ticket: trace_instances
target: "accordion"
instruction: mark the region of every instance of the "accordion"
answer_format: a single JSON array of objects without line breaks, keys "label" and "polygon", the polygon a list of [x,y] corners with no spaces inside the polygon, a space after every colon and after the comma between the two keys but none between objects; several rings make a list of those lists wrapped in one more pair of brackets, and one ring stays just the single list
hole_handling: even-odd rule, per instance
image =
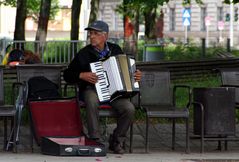
[{"label": "accordion", "polygon": [[99,97],[99,101],[102,102],[111,101],[119,97],[130,97],[138,93],[139,91],[139,83],[135,81],[134,76],[133,76],[136,69],[135,61],[136,60],[131,57],[124,54],[120,54],[122,55],[112,56],[107,59],[103,61],[94,62],[90,64],[91,70],[93,72],[98,76],[98,81],[95,85],[98,97]]}]

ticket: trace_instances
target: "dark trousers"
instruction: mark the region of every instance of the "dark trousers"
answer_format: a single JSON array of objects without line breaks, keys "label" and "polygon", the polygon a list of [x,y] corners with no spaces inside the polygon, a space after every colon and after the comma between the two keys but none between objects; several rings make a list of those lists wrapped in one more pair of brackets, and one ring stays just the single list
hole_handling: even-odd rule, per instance
[{"label": "dark trousers", "polygon": [[[114,129],[113,136],[117,139],[115,140],[124,141],[128,130],[132,122],[133,122],[135,111],[134,105],[131,103],[129,99],[124,98],[120,98],[115,100],[111,103],[110,104],[117,114],[117,127]],[[100,138],[99,114],[98,110],[99,104],[99,102],[98,97],[94,89],[90,88],[89,88],[84,91],[84,98],[86,106],[86,113],[88,130],[88,134],[90,138]]]}]

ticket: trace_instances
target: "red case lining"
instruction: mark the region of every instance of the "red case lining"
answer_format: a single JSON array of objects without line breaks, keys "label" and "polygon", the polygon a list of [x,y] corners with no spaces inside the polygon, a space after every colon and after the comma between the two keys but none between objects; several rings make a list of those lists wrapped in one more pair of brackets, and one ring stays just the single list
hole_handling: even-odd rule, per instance
[{"label": "red case lining", "polygon": [[41,137],[50,136],[79,136],[83,134],[83,130],[82,121],[81,121],[79,108],[76,99],[61,99],[59,100],[52,100],[34,101],[30,101],[29,105],[31,117],[33,124],[34,131],[37,140],[40,144]]}]

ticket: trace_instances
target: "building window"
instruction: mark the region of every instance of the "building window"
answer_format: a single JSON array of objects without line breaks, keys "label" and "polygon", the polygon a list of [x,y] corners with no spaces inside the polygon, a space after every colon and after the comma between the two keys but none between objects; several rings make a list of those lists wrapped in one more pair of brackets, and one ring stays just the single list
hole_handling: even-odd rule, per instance
[{"label": "building window", "polygon": [[223,7],[218,7],[217,10],[217,20],[219,21],[223,21]]},{"label": "building window", "polygon": [[[222,21],[223,21],[223,7],[218,7],[217,10],[217,22]],[[218,27],[217,30],[219,30]]]},{"label": "building window", "polygon": [[170,12],[169,21],[169,30],[171,31],[175,31],[175,8],[170,8]]},{"label": "building window", "polygon": [[207,13],[206,8],[201,8],[201,21],[200,19],[201,23],[201,31],[205,31],[206,30],[205,19],[206,15],[207,17]]}]

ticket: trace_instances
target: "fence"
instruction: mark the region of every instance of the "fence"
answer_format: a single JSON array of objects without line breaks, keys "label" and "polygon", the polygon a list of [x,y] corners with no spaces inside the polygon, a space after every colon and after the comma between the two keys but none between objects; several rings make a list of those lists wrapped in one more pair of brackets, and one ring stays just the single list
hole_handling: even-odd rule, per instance
[{"label": "fence", "polygon": [[[9,45],[13,48],[17,48],[30,50],[40,55],[42,62],[46,64],[58,64],[69,63],[72,59],[76,53],[80,49],[87,44],[87,41],[82,41],[78,40],[74,41],[66,40],[50,40],[43,43],[44,42],[36,41],[15,41],[7,39],[4,39],[0,40],[0,47],[1,51],[0,56],[0,60],[2,63],[2,60],[7,52],[6,50]],[[117,39],[110,38],[109,41],[116,43],[122,44],[121,40]]]},{"label": "fence", "polygon": [[[65,63],[69,63],[77,51],[81,48],[86,44],[86,41],[67,41],[56,40],[52,41],[47,41],[43,43],[39,41],[9,41],[6,43],[2,44],[2,49],[4,49],[6,49],[8,45],[11,45],[11,48],[17,48],[30,50],[40,55],[42,62],[46,64],[53,64],[57,63],[58,64]],[[2,59],[7,52],[4,50],[2,50],[1,57]]]}]

